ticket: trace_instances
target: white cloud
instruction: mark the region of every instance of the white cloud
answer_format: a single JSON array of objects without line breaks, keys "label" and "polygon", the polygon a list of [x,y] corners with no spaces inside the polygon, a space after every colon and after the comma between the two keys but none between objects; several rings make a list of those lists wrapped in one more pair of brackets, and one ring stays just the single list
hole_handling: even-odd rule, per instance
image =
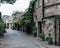
[{"label": "white cloud", "polygon": [[28,8],[30,0],[17,0],[16,3],[12,4],[14,5],[8,4],[4,4],[0,6],[0,11],[1,11],[3,15],[11,15],[13,11],[19,10],[17,11],[23,11],[27,8]]}]

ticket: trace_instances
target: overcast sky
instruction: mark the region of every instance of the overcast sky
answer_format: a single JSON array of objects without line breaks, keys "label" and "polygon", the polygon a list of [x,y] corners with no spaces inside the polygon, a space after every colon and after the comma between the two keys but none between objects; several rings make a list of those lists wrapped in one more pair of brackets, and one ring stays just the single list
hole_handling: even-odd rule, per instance
[{"label": "overcast sky", "polygon": [[4,4],[0,6],[0,11],[1,11],[3,15],[11,15],[13,11],[18,11],[16,10],[21,11],[25,11],[25,9],[27,9],[29,5],[30,0],[17,0],[13,5],[9,4]]}]

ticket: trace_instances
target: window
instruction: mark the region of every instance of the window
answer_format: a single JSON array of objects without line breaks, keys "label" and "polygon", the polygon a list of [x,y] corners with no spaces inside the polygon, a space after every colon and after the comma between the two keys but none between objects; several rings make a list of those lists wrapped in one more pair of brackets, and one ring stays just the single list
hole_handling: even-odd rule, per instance
[{"label": "window", "polygon": [[49,0],[45,0],[45,3],[49,2],[47,1]]},{"label": "window", "polygon": [[50,2],[50,0],[45,0],[45,4],[46,3]]},{"label": "window", "polygon": [[38,0],[38,7],[42,6],[42,0]]},{"label": "window", "polygon": [[37,15],[35,15],[35,20],[37,20]]},{"label": "window", "polygon": [[50,7],[48,10],[48,8],[45,10],[47,14],[48,13],[51,12]]},{"label": "window", "polygon": [[59,10],[60,10],[60,5],[58,5],[56,9]]},{"label": "window", "polygon": [[38,1],[36,1],[36,2],[35,5],[36,3],[36,8],[38,8]]},{"label": "window", "polygon": [[55,0],[56,2],[60,2],[60,0]]}]

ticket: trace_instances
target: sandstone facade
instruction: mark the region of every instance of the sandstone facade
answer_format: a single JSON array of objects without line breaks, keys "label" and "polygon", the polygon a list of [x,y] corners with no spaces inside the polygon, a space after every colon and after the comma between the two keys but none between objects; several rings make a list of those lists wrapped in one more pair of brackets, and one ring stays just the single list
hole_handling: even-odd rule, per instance
[{"label": "sandstone facade", "polygon": [[[43,2],[42,2],[43,0],[37,0],[35,1],[34,8],[35,9],[35,12],[34,12],[34,20],[36,22],[36,27],[37,27],[37,37],[39,35],[40,32],[44,32],[47,37],[48,34],[51,33],[51,35],[53,39],[54,44],[60,45],[60,0],[44,0],[44,18],[42,13],[43,13],[43,11],[42,11],[43,8],[42,7],[43,5],[42,4]],[[41,23],[39,24],[39,23]],[[39,27],[40,26],[40,27]],[[42,31],[41,31],[42,30]]]}]

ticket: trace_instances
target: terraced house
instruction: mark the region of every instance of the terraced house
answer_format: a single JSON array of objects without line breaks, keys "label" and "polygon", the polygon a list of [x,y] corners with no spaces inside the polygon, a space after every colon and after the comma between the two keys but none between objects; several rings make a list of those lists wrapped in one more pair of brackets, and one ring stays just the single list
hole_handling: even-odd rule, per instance
[{"label": "terraced house", "polygon": [[44,32],[46,36],[47,36],[50,32],[53,39],[54,44],[56,45],[60,45],[60,0],[35,0],[34,7],[35,12],[34,13],[34,20],[36,24],[37,28],[37,35],[38,37],[40,33],[43,32]]}]

